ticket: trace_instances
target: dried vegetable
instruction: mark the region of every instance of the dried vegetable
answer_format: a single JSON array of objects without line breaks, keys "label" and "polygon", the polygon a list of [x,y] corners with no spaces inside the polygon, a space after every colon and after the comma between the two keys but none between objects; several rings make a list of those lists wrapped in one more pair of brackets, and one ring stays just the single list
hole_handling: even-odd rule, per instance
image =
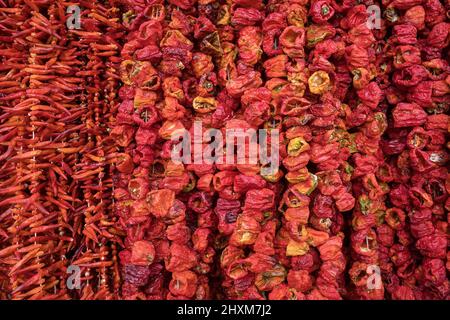
[{"label": "dried vegetable", "polygon": [[[450,263],[448,225],[450,180],[448,172],[450,77],[448,55],[450,40],[449,4],[438,0],[337,1],[333,0],[110,0],[102,2],[50,0],[0,0],[0,299],[199,299],[282,299],[303,300],[380,299],[397,300],[448,299]],[[248,140],[217,141],[217,136],[239,131],[268,132],[268,139]],[[173,157],[181,144],[174,139],[180,132],[190,139],[182,152],[182,163]],[[268,170],[271,163],[265,158],[278,154],[278,170]],[[260,154],[257,162],[249,162],[253,146]],[[81,25],[69,27],[68,20],[75,16]]]}]

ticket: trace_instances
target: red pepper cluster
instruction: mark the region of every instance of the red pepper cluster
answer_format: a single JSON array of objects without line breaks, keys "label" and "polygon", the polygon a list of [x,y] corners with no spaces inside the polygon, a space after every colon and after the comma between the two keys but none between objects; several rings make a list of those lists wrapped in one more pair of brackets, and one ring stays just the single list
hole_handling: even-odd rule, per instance
[{"label": "red pepper cluster", "polygon": [[[81,28],[69,28],[67,8],[75,3],[55,0],[27,1],[3,0],[0,9],[0,299],[291,299],[295,300],[352,299],[450,299],[449,213],[450,208],[449,141],[450,70],[448,53],[450,42],[449,4],[438,0],[193,0],[112,0],[101,2],[79,1]],[[208,153],[213,139],[206,132],[212,128],[225,132],[233,129],[278,131],[279,170],[268,174],[266,162],[255,163],[225,162],[227,143],[211,162],[195,158]],[[177,142],[173,138],[178,132],[188,132],[194,141],[201,134],[202,144],[192,142],[187,163],[173,160]],[[243,155],[248,160],[249,141],[245,142]],[[201,122],[203,132],[196,132],[194,124]],[[270,138],[265,148],[276,144]]]},{"label": "red pepper cluster", "polygon": [[67,8],[74,3],[63,1],[6,1],[0,1],[0,225],[0,299],[111,299],[118,296],[121,287],[118,254],[123,235],[114,227],[116,219],[113,215],[112,178],[116,147],[111,141],[108,131],[114,124],[114,110],[118,102],[117,89],[120,85],[118,71],[121,60],[119,42],[126,30],[120,23],[119,11],[90,1],[78,1],[81,18],[79,29],[67,29]]}]

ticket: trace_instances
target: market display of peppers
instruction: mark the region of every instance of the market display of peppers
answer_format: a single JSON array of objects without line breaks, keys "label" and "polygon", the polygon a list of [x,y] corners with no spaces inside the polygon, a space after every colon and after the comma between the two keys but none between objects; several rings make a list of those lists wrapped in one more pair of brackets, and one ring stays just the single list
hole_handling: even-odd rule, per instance
[{"label": "market display of peppers", "polygon": [[[36,0],[0,0],[0,299],[198,299],[289,299],[293,300],[354,299],[418,300],[450,298],[449,212],[450,208],[449,141],[450,63],[450,2],[440,0],[116,0],[94,1]],[[262,163],[210,163],[199,161],[180,163],[173,160],[174,134],[184,129],[195,135],[194,122],[201,122],[203,129],[258,129],[279,131],[279,171],[266,175]],[[79,18],[80,26],[70,27],[68,18]],[[202,155],[212,140],[203,140]],[[74,5],[80,12],[66,10]]]}]

